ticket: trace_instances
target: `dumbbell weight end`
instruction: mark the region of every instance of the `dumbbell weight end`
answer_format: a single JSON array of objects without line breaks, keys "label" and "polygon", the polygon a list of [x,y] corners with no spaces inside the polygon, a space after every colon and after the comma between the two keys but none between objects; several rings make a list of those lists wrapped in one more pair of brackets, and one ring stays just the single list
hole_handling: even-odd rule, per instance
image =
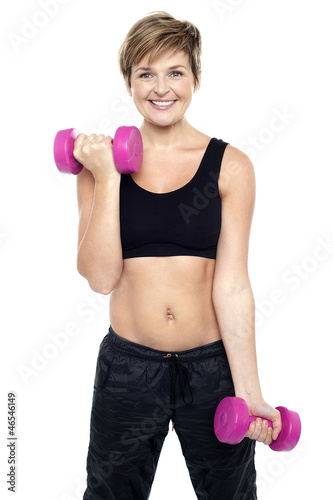
[{"label": "dumbbell weight end", "polygon": [[74,144],[75,140],[79,134],[78,130],[74,128],[69,128],[71,129],[60,130],[56,135],[54,142],[54,158],[56,165],[58,169],[61,173],[68,173],[78,175],[81,171],[83,167],[73,156]]},{"label": "dumbbell weight end", "polygon": [[269,445],[272,450],[277,451],[291,451],[297,444],[300,438],[301,432],[301,422],[299,414],[297,412],[289,410],[286,407],[280,406],[275,408],[280,411],[282,424],[282,429],[276,440]]},{"label": "dumbbell weight end", "polygon": [[113,153],[115,165],[120,173],[128,174],[137,172],[141,167],[143,156],[143,145],[141,133],[137,127],[133,126],[121,126],[116,130],[113,142]]}]

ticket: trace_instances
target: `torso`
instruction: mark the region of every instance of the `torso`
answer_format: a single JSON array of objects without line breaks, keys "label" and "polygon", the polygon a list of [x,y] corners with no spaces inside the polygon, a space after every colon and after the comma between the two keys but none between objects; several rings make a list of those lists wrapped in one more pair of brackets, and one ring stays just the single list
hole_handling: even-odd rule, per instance
[{"label": "torso", "polygon": [[[181,255],[169,257],[143,257],[124,259],[122,276],[110,296],[110,323],[115,332],[123,338],[155,349],[167,351],[178,351],[185,350],[219,340],[221,337],[212,300],[212,288],[215,265],[215,259]],[[150,153],[145,151],[144,162],[140,171],[132,175],[133,180],[140,186],[152,192],[161,193],[172,191],[186,184],[194,175],[210,140],[208,136],[201,134],[196,141],[196,146],[180,152],[174,152],[166,158],[164,154],[159,158],[155,151]]]}]

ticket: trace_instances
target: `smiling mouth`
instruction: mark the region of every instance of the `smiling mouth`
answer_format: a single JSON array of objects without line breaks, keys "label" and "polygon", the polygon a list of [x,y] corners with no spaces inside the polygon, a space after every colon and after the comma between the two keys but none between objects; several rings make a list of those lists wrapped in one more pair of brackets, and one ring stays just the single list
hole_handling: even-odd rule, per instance
[{"label": "smiling mouth", "polygon": [[164,107],[162,108],[169,107],[175,103],[176,101],[177,100],[162,101],[154,100],[149,101],[155,106],[160,107]]}]

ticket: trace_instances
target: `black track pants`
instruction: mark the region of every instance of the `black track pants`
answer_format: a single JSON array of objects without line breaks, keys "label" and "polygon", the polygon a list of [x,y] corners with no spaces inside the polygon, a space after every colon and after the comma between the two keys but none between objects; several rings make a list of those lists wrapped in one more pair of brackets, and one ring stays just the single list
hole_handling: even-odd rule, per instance
[{"label": "black track pants", "polygon": [[[82,500],[145,500],[149,497],[162,446],[169,429],[170,418],[178,436],[194,490],[199,500],[256,500],[256,473],[254,463],[255,441],[245,438],[239,445],[228,445],[220,442],[215,436],[213,423],[215,410],[222,398],[235,395],[230,370],[222,340],[184,351],[172,352],[160,351],[127,340],[117,335],[110,326],[109,332],[101,342],[97,362],[92,405],[90,429],[90,439],[87,461],[87,487]],[[181,500],[176,489],[172,494],[173,500]]]}]

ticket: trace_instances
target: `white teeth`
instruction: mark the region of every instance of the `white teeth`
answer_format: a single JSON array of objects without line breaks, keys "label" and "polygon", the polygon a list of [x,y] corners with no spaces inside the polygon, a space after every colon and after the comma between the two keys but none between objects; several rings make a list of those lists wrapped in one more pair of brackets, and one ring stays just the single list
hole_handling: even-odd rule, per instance
[{"label": "white teeth", "polygon": [[174,101],[163,102],[157,101],[153,101],[152,100],[153,104],[160,106],[168,106],[174,103],[176,101],[172,100]]}]

